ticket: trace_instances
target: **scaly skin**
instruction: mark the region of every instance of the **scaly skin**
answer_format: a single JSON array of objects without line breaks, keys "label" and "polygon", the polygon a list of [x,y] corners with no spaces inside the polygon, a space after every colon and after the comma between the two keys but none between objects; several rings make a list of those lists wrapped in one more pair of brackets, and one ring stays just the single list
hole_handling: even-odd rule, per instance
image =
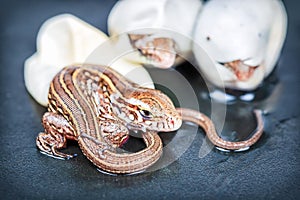
[{"label": "scaly skin", "polygon": [[233,61],[224,63],[220,63],[232,71],[232,72],[236,77],[239,81],[248,81],[253,75],[255,71],[259,66],[260,68],[259,64],[258,66],[250,66],[244,63],[245,60],[235,60]]},{"label": "scaly skin", "polygon": [[[43,152],[55,157],[68,158],[72,158],[73,155],[63,154],[57,150],[66,147],[66,140],[69,139],[77,140],[84,155],[93,163],[98,167],[106,171],[114,173],[131,173],[140,171],[146,169],[157,161],[161,155],[162,151],[162,143],[156,131],[170,131],[177,130],[181,125],[181,119],[170,99],[160,91],[156,90],[139,87],[108,67],[87,65],[79,65],[63,68],[54,78],[50,86],[48,99],[49,101],[48,111],[43,117],[43,124],[45,129],[45,133],[40,133],[37,138],[36,142],[39,149]],[[124,143],[127,139],[129,134],[129,130],[140,130],[144,132],[142,136],[147,147],[139,152],[133,153],[116,153],[116,149]]]},{"label": "scaly skin", "polygon": [[232,142],[223,140],[217,133],[214,125],[212,121],[205,115],[204,114],[197,111],[185,108],[177,108],[178,114],[179,112],[182,116],[182,120],[192,122],[198,125],[204,129],[209,140],[216,146],[221,148],[225,150],[243,150],[247,149],[251,146],[256,143],[263,133],[264,123],[262,117],[262,111],[260,110],[254,110],[254,112],[257,122],[257,127],[251,138],[247,140],[238,142]]},{"label": "scaly skin", "polygon": [[[179,129],[183,120],[191,121],[199,125],[203,128],[214,145],[226,149],[238,150],[252,145],[258,140],[263,131],[263,123],[260,111],[255,111],[258,123],[258,127],[256,132],[249,140],[240,142],[231,142],[225,141],[219,137],[211,120],[201,113],[190,109],[178,108],[176,110],[171,100],[161,92],[157,90],[139,87],[108,67],[89,65],[78,65],[67,67],[60,71],[54,78],[50,86],[48,98],[49,103],[48,112],[44,114],[42,122],[46,132],[39,134],[36,140],[37,147],[44,153],[56,157],[67,159],[74,157],[74,155],[64,154],[58,150],[66,147],[67,139],[77,140],[84,155],[95,165],[103,170],[114,173],[132,173],[144,170],[154,164],[160,157],[162,153],[162,142],[156,132],[167,132]],[[142,136],[146,145],[146,148],[135,153],[117,153],[117,148],[121,146],[128,139],[130,130],[135,131],[139,130],[143,132]]]},{"label": "scaly skin", "polygon": [[144,34],[146,35],[140,34],[129,34],[128,36],[133,47],[138,49],[142,56],[144,56],[150,64],[152,64],[157,67],[162,68],[169,68],[173,66],[176,60],[177,53],[176,52],[176,43],[173,39],[164,37],[156,38],[152,38],[154,37],[150,34]]}]

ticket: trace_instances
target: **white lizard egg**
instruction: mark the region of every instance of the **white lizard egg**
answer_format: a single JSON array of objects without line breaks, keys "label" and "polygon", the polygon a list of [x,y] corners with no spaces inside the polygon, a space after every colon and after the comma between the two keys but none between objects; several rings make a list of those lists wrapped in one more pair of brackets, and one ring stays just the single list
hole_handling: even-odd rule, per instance
[{"label": "white lizard egg", "polygon": [[[201,0],[136,0],[123,0],[116,3],[109,15],[108,22],[108,28],[110,36],[117,36],[123,34],[128,34],[127,40],[130,40],[130,44],[135,48],[139,49],[141,53],[137,52],[134,56],[129,57],[128,59],[135,62],[150,64],[163,68],[167,68],[171,66],[176,58],[176,53],[185,56],[190,55],[192,48],[192,36],[195,19],[202,5]],[[158,51],[154,51],[160,48],[166,50],[171,53],[169,55],[163,54],[166,52]],[[158,40],[163,38],[164,39],[168,38],[170,40]],[[169,43],[174,41],[174,44]]]},{"label": "white lizard egg", "polygon": [[[24,62],[24,73],[25,85],[28,91],[35,100],[40,104],[47,107],[48,101],[47,97],[50,83],[57,72],[58,73],[63,67],[77,63],[82,63],[89,61],[88,58],[95,50],[109,39],[105,34],[96,28],[76,17],[69,14],[62,14],[49,19],[43,24],[38,33],[37,40],[37,51]],[[111,64],[110,67],[114,68],[122,74],[126,76],[134,82],[147,87],[154,88],[153,83],[151,78],[147,71],[140,65],[129,63],[124,60],[114,58],[114,60],[109,62],[104,59],[106,52],[110,52],[110,49],[105,49],[100,56],[93,60],[92,64]],[[138,73],[138,79],[132,76],[137,76]]]},{"label": "white lizard egg", "polygon": [[[271,73],[278,59],[285,39],[287,27],[287,15],[283,3],[279,0],[228,0],[224,1],[218,0],[209,0],[203,7],[198,17],[194,34],[194,44],[193,51],[199,66],[207,79],[216,86],[236,89],[241,90],[252,90],[258,87],[266,76]],[[199,50],[199,46],[203,48],[206,52],[204,53]]]}]

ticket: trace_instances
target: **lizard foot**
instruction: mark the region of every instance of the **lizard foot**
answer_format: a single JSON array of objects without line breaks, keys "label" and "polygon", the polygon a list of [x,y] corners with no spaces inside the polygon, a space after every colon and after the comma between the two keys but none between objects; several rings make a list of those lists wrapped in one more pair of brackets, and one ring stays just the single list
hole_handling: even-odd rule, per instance
[{"label": "lizard foot", "polygon": [[66,145],[66,141],[65,137],[60,135],[60,138],[59,136],[55,137],[53,135],[44,133],[40,133],[36,139],[36,144],[39,149],[41,152],[42,153],[55,158],[62,159],[70,159],[75,157],[78,155],[74,154],[72,155],[63,153],[58,151],[58,149],[61,149],[65,147]]}]

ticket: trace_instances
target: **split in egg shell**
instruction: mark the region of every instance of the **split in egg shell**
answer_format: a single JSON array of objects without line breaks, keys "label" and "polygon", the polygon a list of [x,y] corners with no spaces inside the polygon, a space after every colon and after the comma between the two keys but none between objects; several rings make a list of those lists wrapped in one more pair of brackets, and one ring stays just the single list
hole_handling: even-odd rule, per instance
[{"label": "split in egg shell", "polygon": [[[222,87],[244,91],[249,91],[254,90],[260,86],[264,79],[272,72],[277,62],[285,39],[287,28],[287,15],[283,4],[281,0],[228,0],[224,1],[218,0],[211,0],[205,3],[196,21],[194,36],[194,45],[193,52],[201,70],[209,82],[218,87]],[[199,52],[198,47],[203,48],[206,53]]]},{"label": "split in egg shell", "polygon": [[161,68],[168,68],[182,62],[183,59],[176,55],[180,55],[184,57],[190,55],[192,50],[192,37],[195,20],[202,6],[202,1],[198,0],[144,0],[123,0],[116,3],[109,15],[108,22],[108,28],[110,36],[117,36],[123,34],[127,34],[132,48],[137,50],[138,55],[133,56],[129,58],[130,61],[145,64],[149,64]]}]

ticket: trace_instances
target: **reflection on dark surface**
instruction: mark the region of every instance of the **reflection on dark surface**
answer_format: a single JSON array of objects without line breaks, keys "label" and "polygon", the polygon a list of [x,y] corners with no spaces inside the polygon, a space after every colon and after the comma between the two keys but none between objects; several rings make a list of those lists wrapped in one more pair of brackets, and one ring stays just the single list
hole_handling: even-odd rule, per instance
[{"label": "reflection on dark surface", "polygon": [[[0,94],[0,132],[0,170],[1,189],[0,194],[2,199],[131,199],[255,199],[297,199],[300,193],[299,186],[300,175],[299,164],[299,102],[299,54],[300,50],[299,23],[299,13],[298,9],[300,1],[284,1],[289,15],[289,23],[287,39],[276,71],[281,81],[274,84],[274,89],[261,88],[271,92],[269,96],[265,91],[252,102],[238,102],[239,110],[235,112],[235,105],[229,106],[228,115],[237,116],[243,116],[243,112],[248,112],[240,123],[248,126],[244,122],[251,120],[251,128],[256,125],[251,111],[252,107],[261,108],[271,113],[266,116],[267,126],[261,140],[249,151],[238,153],[229,154],[211,152],[204,157],[199,157],[199,148],[202,144],[204,134],[201,128],[192,140],[192,144],[175,162],[164,168],[153,172],[124,177],[120,176],[114,177],[98,172],[95,166],[83,156],[76,142],[68,142],[68,147],[65,151],[78,154],[77,158],[65,161],[49,158],[38,151],[35,145],[35,139],[39,131],[42,131],[41,117],[46,109],[31,100],[24,86],[23,71],[24,60],[35,51],[35,45],[36,34],[42,22],[52,16],[66,12],[71,13],[106,31],[106,21],[108,13],[114,2],[106,0],[102,1],[88,1],[84,3],[75,1],[31,1],[23,1],[7,2],[2,4],[1,32],[0,37],[1,43]],[[201,95],[201,91],[207,91],[205,84],[199,76],[197,70],[185,63],[175,69],[188,78],[193,87],[201,105],[195,108],[208,115],[211,113],[210,102]],[[181,147],[180,141],[186,140],[189,133],[183,132],[182,137],[178,139],[177,148]],[[236,123],[227,120],[225,124],[229,133]],[[175,133],[162,140],[170,139],[170,144],[179,134]],[[276,109],[269,111],[269,105],[275,105]],[[160,137],[168,136],[161,132]],[[278,97],[278,105],[274,103]],[[239,127],[238,131],[242,131],[243,127]]]},{"label": "reflection on dark surface", "polygon": [[[135,174],[122,175],[118,175],[112,174],[113,175],[105,174],[106,172],[101,176],[101,179],[113,187],[117,188],[121,188],[132,187],[132,186],[141,184],[144,181],[151,181],[152,178],[150,173],[145,173],[143,172]],[[99,173],[102,173],[100,170]]]},{"label": "reflection on dark surface", "polygon": [[236,101],[243,101],[242,97],[249,93],[255,94],[253,100],[250,101],[255,102],[257,102],[262,101],[268,98],[272,93],[277,84],[278,84],[279,80],[276,72],[276,68],[274,68],[273,72],[267,77],[264,80],[258,88],[252,91],[242,91],[230,89],[225,89],[226,93],[230,95],[232,95],[236,97]]},{"label": "reflection on dark surface", "polygon": [[[255,99],[251,102],[246,102],[238,98],[240,96],[246,95],[244,92],[229,90],[225,90],[231,95],[235,95],[237,98],[234,103],[226,104],[226,116],[224,125],[221,132],[218,133],[224,140],[231,141],[240,141],[245,140],[251,137],[256,128],[256,122],[253,111],[256,107],[262,109],[272,94],[272,90],[276,87],[278,80],[274,71],[265,81],[263,85],[255,91]],[[195,109],[198,109],[210,117],[211,111],[211,104],[214,100],[208,97],[210,95],[202,95],[209,93],[208,87],[212,87],[202,78],[201,73],[191,64],[186,62],[175,68],[177,70],[171,69],[171,70],[148,68],[152,76],[155,77],[156,88],[162,91],[172,99],[176,107],[191,107],[187,104],[181,105],[180,98],[176,92],[172,91],[171,86],[175,83],[179,90],[185,90],[186,82],[182,79],[168,79],[166,84],[163,79],[166,77],[174,77],[178,71],[188,82],[193,89],[197,97],[197,103],[200,107],[191,106]],[[145,148],[145,145],[141,137],[140,133],[131,133],[130,139],[122,147],[121,151],[136,152]],[[158,161],[157,166],[167,166],[176,160],[178,155],[174,155],[175,150],[165,148],[162,158]],[[128,178],[129,175],[123,176],[112,177],[105,172],[104,177],[108,176],[107,180],[113,184],[122,185],[119,180],[125,184],[123,185],[130,185],[131,178]],[[167,133],[159,133],[165,147],[171,142],[172,142],[177,133],[175,132],[171,132]],[[42,116],[46,109],[38,105],[32,99],[32,104],[39,116]],[[74,141],[68,142],[69,148],[63,151],[73,153],[72,149],[80,153],[79,149],[75,147],[78,144]],[[189,129],[188,127],[183,125],[180,129],[184,131]],[[178,149],[182,143],[179,141],[175,139]],[[224,103],[214,102],[216,104],[223,108]],[[217,126],[219,122],[218,118],[213,121]],[[205,136],[203,130],[197,131],[203,134],[202,141]],[[136,174],[131,176],[139,177],[140,175]],[[142,172],[143,176],[148,172]],[[185,96],[182,98],[189,98],[189,96]],[[187,135],[182,137],[190,137]],[[155,169],[156,165],[152,168]],[[134,178],[135,181],[138,178]],[[215,151],[221,153],[223,152]]]},{"label": "reflection on dark surface", "polygon": [[[255,132],[256,126],[256,122],[255,117],[253,111],[255,109],[261,109],[264,113],[268,113],[275,106],[278,99],[280,95],[280,91],[278,91],[279,86],[280,87],[278,78],[275,69],[264,81],[259,88],[255,90],[250,92],[227,89],[224,91],[229,95],[234,96],[234,101],[226,103],[220,102],[226,104],[226,116],[224,126],[221,133],[219,133],[222,138],[229,141],[240,141],[245,140],[251,137],[251,134]],[[210,105],[212,101],[217,101],[214,103],[218,103],[218,101],[211,98],[208,96],[209,91],[206,86],[212,87],[209,82],[205,82],[205,81],[195,67],[188,63],[184,63],[183,65],[177,67],[176,70],[180,71],[184,76],[186,76],[198,92],[198,99],[200,107],[200,111],[204,113],[209,116],[209,112]],[[247,94],[253,94],[253,98],[250,102],[243,99]],[[217,125],[219,121],[213,121]]]}]

